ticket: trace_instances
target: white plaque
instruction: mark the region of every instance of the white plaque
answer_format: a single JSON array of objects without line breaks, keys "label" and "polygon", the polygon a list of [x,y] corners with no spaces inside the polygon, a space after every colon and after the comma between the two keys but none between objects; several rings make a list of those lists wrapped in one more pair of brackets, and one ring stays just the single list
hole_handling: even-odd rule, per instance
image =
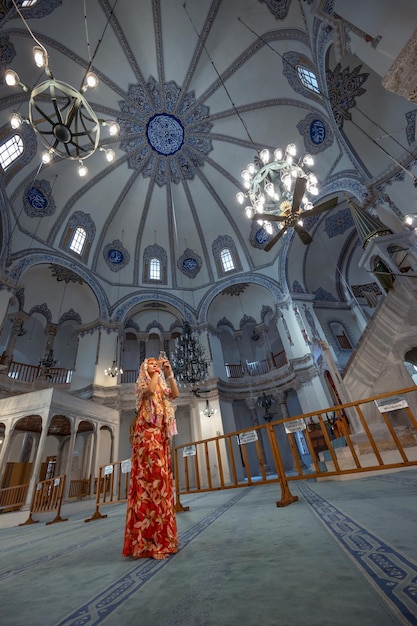
[{"label": "white plaque", "polygon": [[183,449],[183,457],[194,456],[196,455],[196,447],[195,445],[191,445],[189,446],[185,446]]},{"label": "white plaque", "polygon": [[131,470],[131,460],[130,458],[121,462],[121,470],[123,474],[129,473]]},{"label": "white plaque", "polygon": [[240,445],[250,443],[258,440],[258,436],[256,431],[249,431],[247,432],[241,433],[239,436],[239,443]]},{"label": "white plaque", "polygon": [[305,423],[303,419],[299,419],[286,423],[285,424],[285,430],[287,434],[289,433],[298,432],[303,430],[306,428]]},{"label": "white plaque", "polygon": [[113,465],[107,465],[109,466],[105,466],[104,471],[104,475],[109,475],[113,473]]},{"label": "white plaque", "polygon": [[377,406],[379,411],[382,413],[388,412],[408,407],[409,406],[407,402],[404,398],[399,396],[380,400],[376,400],[375,403]]}]

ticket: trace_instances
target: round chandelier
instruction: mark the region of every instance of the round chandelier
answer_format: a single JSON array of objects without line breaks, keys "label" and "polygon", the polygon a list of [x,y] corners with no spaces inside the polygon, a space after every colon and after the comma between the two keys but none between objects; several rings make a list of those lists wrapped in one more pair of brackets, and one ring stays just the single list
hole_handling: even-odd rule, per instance
[{"label": "round chandelier", "polygon": [[311,197],[317,196],[319,192],[317,178],[309,169],[314,163],[314,158],[308,153],[297,159],[297,152],[295,144],[289,143],[284,151],[279,147],[272,153],[267,149],[261,150],[242,172],[243,185],[244,191],[239,191],[236,196],[239,203],[246,204],[245,211],[247,217],[258,222],[270,236],[275,231],[272,222],[277,222],[278,230],[297,224],[302,225],[301,214],[314,209]]}]

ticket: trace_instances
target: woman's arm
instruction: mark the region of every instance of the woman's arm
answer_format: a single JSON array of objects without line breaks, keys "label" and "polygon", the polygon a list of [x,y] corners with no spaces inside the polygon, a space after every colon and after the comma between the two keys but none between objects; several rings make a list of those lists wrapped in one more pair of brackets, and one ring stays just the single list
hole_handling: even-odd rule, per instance
[{"label": "woman's arm", "polygon": [[160,372],[159,370],[155,370],[155,371],[152,375],[151,380],[148,386],[145,390],[144,393],[145,398],[149,398],[150,396],[154,394],[158,380]]},{"label": "woman's arm", "polygon": [[164,369],[164,373],[166,378],[169,383],[171,391],[171,399],[174,400],[179,396],[179,392],[177,384],[174,377],[171,365],[168,359],[165,359],[162,364]]}]

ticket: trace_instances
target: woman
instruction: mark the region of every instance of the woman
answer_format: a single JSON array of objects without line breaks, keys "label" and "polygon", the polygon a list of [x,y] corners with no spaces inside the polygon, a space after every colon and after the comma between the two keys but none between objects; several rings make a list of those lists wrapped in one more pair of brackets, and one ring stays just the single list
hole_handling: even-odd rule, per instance
[{"label": "woman", "polygon": [[136,416],[131,426],[132,461],[123,552],[123,556],[138,558],[151,557],[155,559],[162,559],[177,551],[178,540],[175,514],[173,484],[171,468],[170,438],[177,433],[175,419],[173,401],[179,394],[169,361],[165,358],[158,360],[154,358],[148,358],[142,363],[136,385]]}]

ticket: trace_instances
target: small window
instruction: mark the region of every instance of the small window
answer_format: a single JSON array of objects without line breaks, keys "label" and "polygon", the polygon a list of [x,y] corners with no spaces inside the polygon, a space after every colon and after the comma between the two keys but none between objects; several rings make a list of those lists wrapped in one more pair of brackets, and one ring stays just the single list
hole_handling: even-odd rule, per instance
[{"label": "small window", "polygon": [[23,0],[22,4],[22,8],[30,7],[35,5],[37,2],[37,0]]},{"label": "small window", "polygon": [[311,91],[316,93],[320,93],[317,79],[315,74],[309,69],[303,66],[298,65],[297,68],[298,75],[300,80],[305,87]]},{"label": "small window", "polygon": [[224,272],[227,272],[235,269],[235,268],[232,255],[229,249],[225,248],[221,251],[220,256],[223,269]]},{"label": "small window", "polygon": [[345,333],[344,333],[340,335],[336,335],[336,338],[339,344],[339,347],[343,350],[351,350],[352,346],[349,340]]},{"label": "small window", "polygon": [[15,134],[9,139],[0,145],[0,163],[3,169],[4,170],[23,153],[24,148],[23,139],[19,134]]},{"label": "small window", "polygon": [[152,258],[150,259],[149,270],[149,279],[151,280],[155,280],[160,281],[161,279],[161,263],[159,259],[157,258]]},{"label": "small window", "polygon": [[86,231],[82,228],[78,227],[75,231],[72,241],[70,245],[70,250],[71,250],[81,255],[86,239],[87,235]]}]

